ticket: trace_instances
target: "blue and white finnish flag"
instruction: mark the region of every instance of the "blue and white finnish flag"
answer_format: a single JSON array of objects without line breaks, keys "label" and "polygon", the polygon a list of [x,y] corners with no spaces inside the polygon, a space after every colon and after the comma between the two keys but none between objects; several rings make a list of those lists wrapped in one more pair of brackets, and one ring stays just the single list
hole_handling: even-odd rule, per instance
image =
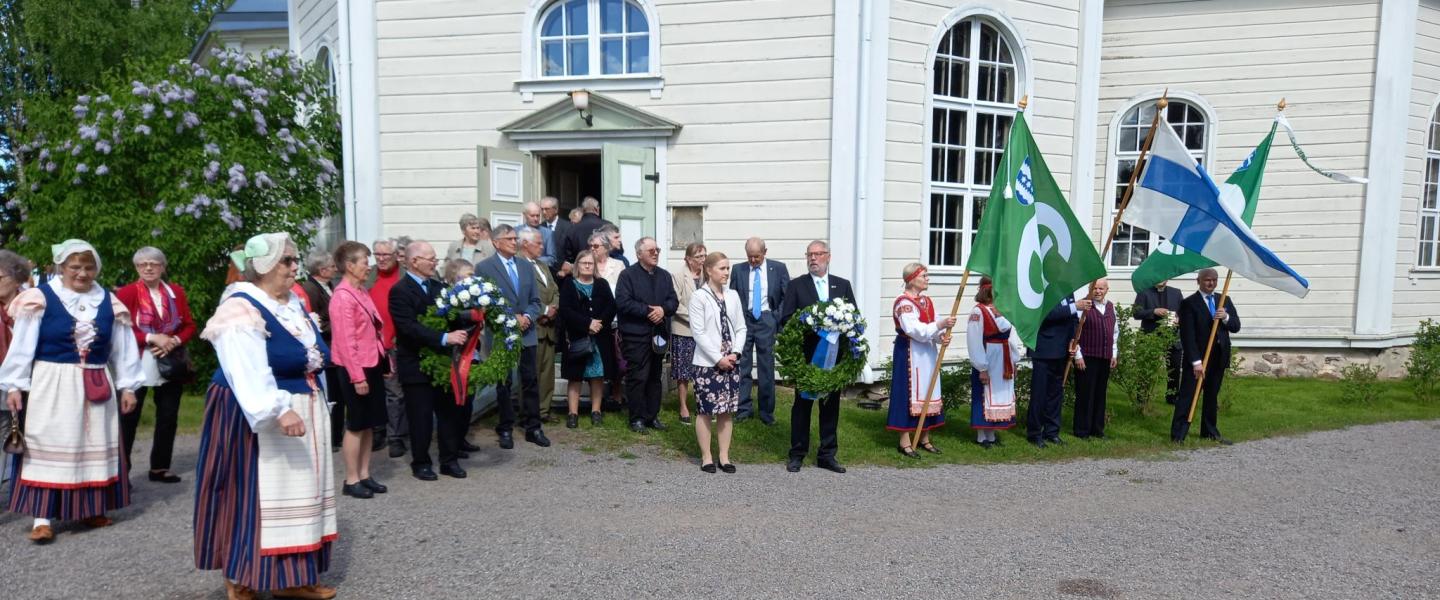
[{"label": "blue and white finnish flag", "polygon": [[1155,135],[1149,155],[1122,218],[1127,223],[1156,232],[1174,244],[1199,254],[1249,279],[1302,298],[1309,292],[1309,282],[1293,270],[1263,244],[1241,218],[1245,205],[1244,192],[1236,185],[1227,183],[1217,187],[1203,167],[1197,164],[1171,126],[1162,119]]}]

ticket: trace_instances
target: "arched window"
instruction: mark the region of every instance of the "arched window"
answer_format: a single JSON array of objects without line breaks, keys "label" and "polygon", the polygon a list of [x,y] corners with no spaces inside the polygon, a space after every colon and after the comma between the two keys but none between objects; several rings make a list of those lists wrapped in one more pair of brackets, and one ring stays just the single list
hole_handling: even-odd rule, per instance
[{"label": "arched window", "polygon": [[[1132,106],[1119,122],[1111,165],[1114,185],[1110,203],[1110,215],[1112,219],[1126,189],[1155,114],[1157,100],[1149,99]],[[1169,98],[1165,118],[1183,141],[1197,163],[1208,166],[1207,145],[1211,121],[1199,106],[1181,99]],[[1110,265],[1120,267],[1134,267],[1139,265],[1153,249],[1167,244],[1157,235],[1147,230],[1122,223],[1118,229],[1111,248]],[[1104,233],[1108,235],[1110,221],[1106,221]]]},{"label": "arched window", "polygon": [[337,83],[335,66],[331,52],[329,48],[322,46],[318,51],[315,58],[315,64],[318,64],[323,73],[326,81],[326,89],[332,98],[337,97]]},{"label": "arched window", "polygon": [[603,75],[645,74],[651,71],[651,36],[650,23],[643,8],[633,0],[561,0],[550,5],[541,13],[536,44],[540,63],[538,71],[542,77],[577,77]]},{"label": "arched window", "polygon": [[926,246],[929,265],[962,267],[970,249],[1017,108],[1015,104],[1021,93],[1021,65],[1012,36],[992,19],[974,16],[961,19],[948,29],[937,47],[931,73],[931,133],[929,141],[929,189]]},{"label": "arched window", "polygon": [[1419,205],[1419,224],[1416,267],[1440,267],[1440,201],[1437,197],[1440,193],[1440,107],[1437,108],[1430,121],[1427,139],[1425,172]]}]

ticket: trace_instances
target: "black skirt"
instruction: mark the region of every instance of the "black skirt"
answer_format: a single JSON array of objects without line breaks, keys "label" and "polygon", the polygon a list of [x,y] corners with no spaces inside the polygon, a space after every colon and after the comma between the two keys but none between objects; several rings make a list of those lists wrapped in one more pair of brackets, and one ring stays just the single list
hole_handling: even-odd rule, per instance
[{"label": "black skirt", "polygon": [[386,359],[382,358],[376,366],[363,368],[370,392],[365,395],[357,394],[354,384],[349,381],[348,373],[341,368],[339,379],[345,380],[340,384],[341,400],[345,407],[345,430],[355,432],[360,432],[387,425],[386,397],[384,377],[386,373]]}]

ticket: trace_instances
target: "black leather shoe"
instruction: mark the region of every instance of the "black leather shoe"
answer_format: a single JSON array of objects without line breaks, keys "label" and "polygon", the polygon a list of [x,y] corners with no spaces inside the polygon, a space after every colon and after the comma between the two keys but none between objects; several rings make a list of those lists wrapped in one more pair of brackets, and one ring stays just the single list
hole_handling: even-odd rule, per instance
[{"label": "black leather shoe", "polygon": [[717,468],[715,463],[711,462],[709,463],[705,463],[701,465],[701,470],[706,473],[712,474],[716,473]]},{"label": "black leather shoe", "polygon": [[1045,440],[1041,439],[1032,439],[1027,441],[1031,444],[1040,449],[1046,448],[1046,444]]},{"label": "black leather shoe", "polygon": [[577,414],[572,413],[567,415],[566,420],[566,428],[573,429],[578,427],[579,418]]},{"label": "black leather shoe", "polygon": [[767,417],[762,415],[759,419],[762,424],[768,427],[775,425],[775,419],[772,417]]},{"label": "black leather shoe", "polygon": [[550,447],[552,444],[542,429],[536,429],[531,431],[527,431],[524,436],[526,441],[541,447]]},{"label": "black leather shoe", "polygon": [[1221,445],[1230,446],[1234,443],[1223,436],[1217,435],[1215,436],[1205,436],[1206,438],[1212,440]]},{"label": "black leather shoe", "polygon": [[412,468],[412,475],[417,479],[424,481],[435,481],[439,478],[430,466],[425,466],[421,467]]},{"label": "black leather shoe", "polygon": [[590,418],[591,418],[592,426],[600,426],[603,422],[603,412],[592,412]]},{"label": "black leather shoe", "polygon": [[792,473],[796,473],[800,472],[802,465],[802,461],[798,459],[792,459],[787,460],[786,471]]},{"label": "black leather shoe", "polygon": [[639,420],[631,421],[630,426],[631,431],[637,433],[645,433],[646,430],[644,422]]},{"label": "black leather shoe", "polygon": [[466,452],[479,452],[482,448],[472,443],[467,440],[462,440],[459,446],[459,450]]},{"label": "black leather shoe", "polygon": [[718,465],[721,471],[728,474],[732,474],[736,472],[736,467],[731,463],[725,463]]},{"label": "black leather shoe", "polygon": [[986,441],[976,442],[980,445],[986,450],[991,450],[995,444],[991,441],[987,440]]},{"label": "black leather shoe", "polygon": [[508,431],[497,432],[498,436],[498,443],[500,448],[505,449],[513,449],[514,445],[513,436],[512,432]]},{"label": "black leather shoe", "polygon": [[467,472],[456,463],[452,462],[441,466],[440,473],[447,476],[458,479],[462,479],[467,477]]},{"label": "black leather shoe", "polygon": [[342,488],[343,495],[354,497],[360,499],[368,499],[373,498],[374,492],[359,482],[352,484],[344,484]]},{"label": "black leather shoe", "polygon": [[933,454],[942,454],[941,450],[937,447],[931,442],[928,441],[920,445],[920,449]]},{"label": "black leather shoe", "polygon": [[827,460],[821,460],[817,461],[817,467],[837,473],[841,474],[846,473],[847,469],[833,459],[829,459]]},{"label": "black leather shoe", "polygon": [[388,451],[389,458],[399,458],[404,456],[407,452],[407,448],[405,443],[403,440],[393,439],[388,441],[389,450]]},{"label": "black leather shoe", "polygon": [[377,494],[383,494],[388,492],[388,487],[378,482],[371,477],[361,480],[359,483],[373,492]]},{"label": "black leather shoe", "polygon": [[170,483],[178,483],[182,481],[180,477],[167,471],[156,472],[151,470],[148,474],[148,479],[153,482]]},{"label": "black leather shoe", "polygon": [[1054,445],[1061,446],[1065,445],[1065,442],[1058,436],[1048,438],[1044,441]]},{"label": "black leather shoe", "polygon": [[897,446],[898,452],[905,456],[909,458],[916,459],[920,458],[919,454],[912,448],[907,447],[903,446]]},{"label": "black leather shoe", "polygon": [[645,423],[646,426],[652,429],[659,430],[664,430],[668,428],[658,419],[653,419]]}]

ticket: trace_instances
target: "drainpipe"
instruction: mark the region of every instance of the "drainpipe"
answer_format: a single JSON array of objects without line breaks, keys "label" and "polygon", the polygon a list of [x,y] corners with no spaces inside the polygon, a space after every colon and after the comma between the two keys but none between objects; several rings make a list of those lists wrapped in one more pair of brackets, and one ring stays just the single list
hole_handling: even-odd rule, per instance
[{"label": "drainpipe", "polygon": [[341,62],[337,70],[341,76],[338,82],[336,104],[341,111],[343,182],[343,194],[342,198],[345,220],[345,239],[356,239],[359,234],[357,224],[358,202],[356,195],[354,154],[354,114],[352,78],[353,68],[353,54],[349,4],[348,0],[337,0],[340,39],[338,45],[341,49]]}]

